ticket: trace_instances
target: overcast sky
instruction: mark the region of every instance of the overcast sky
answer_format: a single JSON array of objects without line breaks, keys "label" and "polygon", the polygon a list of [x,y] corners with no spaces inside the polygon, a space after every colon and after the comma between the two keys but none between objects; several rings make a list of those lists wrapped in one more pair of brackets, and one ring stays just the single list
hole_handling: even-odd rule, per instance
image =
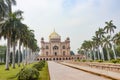
[{"label": "overcast sky", "polygon": [[[113,20],[113,22],[117,27],[116,32],[120,31],[120,0],[16,0],[17,2],[17,6],[14,7],[14,10],[20,9],[20,10],[24,11],[23,17],[24,15],[24,21],[22,21],[30,27],[30,29],[36,30],[35,31],[35,35],[38,42],[39,47],[40,45],[40,41],[41,37],[44,37],[46,42],[47,40],[48,42],[48,38],[51,32],[53,32],[54,28],[59,35],[61,35],[62,41],[63,41],[67,38],[65,37],[70,37],[71,43],[71,51],[72,49],[75,53],[78,47],[79,48],[83,41],[91,39],[94,34],[94,33],[99,27],[103,27],[105,26],[105,22],[108,21]],[[3,41],[2,44],[5,44]]]}]

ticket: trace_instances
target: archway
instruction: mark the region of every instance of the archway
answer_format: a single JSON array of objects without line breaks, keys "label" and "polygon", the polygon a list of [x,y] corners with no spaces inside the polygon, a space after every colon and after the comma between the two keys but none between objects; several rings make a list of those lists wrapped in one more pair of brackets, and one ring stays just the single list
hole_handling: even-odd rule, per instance
[{"label": "archway", "polygon": [[52,59],[55,60],[55,58]]},{"label": "archway", "polygon": [[68,60],[67,56],[66,59],[67,60]]},{"label": "archway", "polygon": [[48,59],[51,61],[51,58]]},{"label": "archway", "polygon": [[61,58],[58,59],[61,60]]},{"label": "archway", "polygon": [[37,61],[39,61],[39,58],[37,58]]},{"label": "archway", "polygon": [[42,59],[45,60],[45,58]]},{"label": "archway", "polygon": [[56,55],[54,56],[57,56],[57,52],[53,53]]},{"label": "archway", "polygon": [[55,59],[58,60],[58,58]]}]

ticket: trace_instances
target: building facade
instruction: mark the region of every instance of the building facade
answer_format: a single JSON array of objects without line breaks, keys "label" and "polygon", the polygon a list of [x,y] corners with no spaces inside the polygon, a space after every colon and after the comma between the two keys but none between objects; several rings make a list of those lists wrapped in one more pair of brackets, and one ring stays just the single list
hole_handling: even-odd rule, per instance
[{"label": "building facade", "polygon": [[37,57],[37,60],[67,60],[78,59],[81,57],[76,55],[77,56],[71,56],[70,53],[70,40],[68,36],[65,41],[61,41],[61,37],[57,32],[56,34],[55,29],[49,36],[49,41],[48,42],[44,41],[44,39],[42,36],[41,41],[41,46],[40,51],[41,49],[41,55]]},{"label": "building facade", "polygon": [[51,33],[49,37],[49,42],[45,42],[43,37],[42,39],[41,37],[41,55],[44,56],[65,56],[70,55],[70,39],[69,38],[65,38],[67,39],[63,42],[61,42],[61,36],[57,33],[55,31]]}]

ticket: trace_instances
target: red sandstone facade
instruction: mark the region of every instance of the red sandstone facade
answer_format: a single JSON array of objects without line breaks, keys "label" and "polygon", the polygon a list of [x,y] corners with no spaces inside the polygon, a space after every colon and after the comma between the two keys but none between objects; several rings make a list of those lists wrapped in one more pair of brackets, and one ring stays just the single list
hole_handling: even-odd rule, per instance
[{"label": "red sandstone facade", "polygon": [[55,31],[51,33],[49,37],[49,42],[45,42],[43,37],[42,39],[41,37],[41,54],[38,58],[37,56],[37,60],[67,60],[80,59],[81,57],[79,55],[73,56],[70,55],[70,40],[68,36],[65,41],[62,42],[61,40],[61,36],[57,33]]}]

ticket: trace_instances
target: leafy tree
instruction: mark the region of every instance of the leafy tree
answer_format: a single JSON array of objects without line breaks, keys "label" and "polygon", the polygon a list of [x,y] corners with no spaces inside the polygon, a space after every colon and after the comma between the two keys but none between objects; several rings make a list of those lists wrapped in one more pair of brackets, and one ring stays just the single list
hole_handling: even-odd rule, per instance
[{"label": "leafy tree", "polygon": [[5,1],[6,0],[0,0],[0,21],[3,21],[8,15],[8,6]]}]

